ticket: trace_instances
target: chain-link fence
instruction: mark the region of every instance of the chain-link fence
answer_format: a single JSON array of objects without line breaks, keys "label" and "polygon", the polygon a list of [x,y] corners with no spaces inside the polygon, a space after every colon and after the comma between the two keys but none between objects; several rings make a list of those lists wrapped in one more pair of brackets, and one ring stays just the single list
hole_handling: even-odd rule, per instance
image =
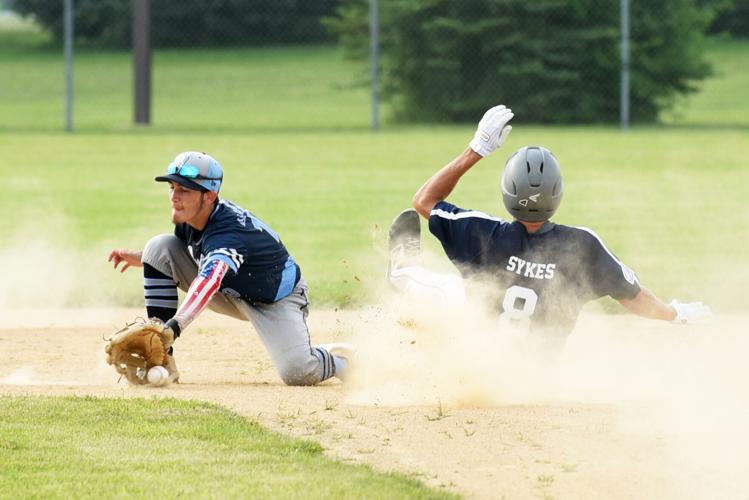
[{"label": "chain-link fence", "polygon": [[[334,0],[269,2],[265,1],[217,1],[155,0],[150,2],[150,34],[152,50],[151,91],[151,127],[167,130],[236,130],[368,128],[369,124],[369,95],[367,87],[355,84],[355,64],[345,61],[335,39],[323,25],[322,18],[333,14],[338,3]],[[64,125],[65,67],[63,54],[64,32],[63,0],[12,0],[0,16],[0,79],[0,128],[7,130],[58,130]],[[134,117],[133,4],[130,0],[74,0],[74,130],[119,130],[133,126]]]},{"label": "chain-link fence", "polygon": [[[151,85],[151,127],[166,130],[364,129],[370,127],[373,115],[382,115],[385,125],[398,121],[437,122],[474,122],[488,105],[505,101],[527,120],[542,123],[618,123],[622,112],[622,89],[629,82],[629,111],[634,122],[749,124],[749,117],[709,112],[712,107],[687,91],[710,89],[710,82],[727,76],[725,69],[746,53],[747,45],[737,41],[730,51],[718,42],[705,43],[703,36],[718,2],[681,0],[558,0],[539,2],[512,0],[291,0],[273,2],[255,0],[0,0],[0,130],[60,130],[65,122],[64,6],[74,6],[72,120],[75,130],[119,130],[133,127],[134,109],[133,9],[140,2],[150,5]],[[373,113],[370,77],[375,74],[383,105]],[[629,39],[622,37],[623,13],[632,18]],[[372,73],[372,48],[378,49],[378,72]],[[371,12],[377,12],[378,23],[373,27]],[[626,69],[632,78],[621,78]],[[370,34],[378,33],[375,45]]]}]

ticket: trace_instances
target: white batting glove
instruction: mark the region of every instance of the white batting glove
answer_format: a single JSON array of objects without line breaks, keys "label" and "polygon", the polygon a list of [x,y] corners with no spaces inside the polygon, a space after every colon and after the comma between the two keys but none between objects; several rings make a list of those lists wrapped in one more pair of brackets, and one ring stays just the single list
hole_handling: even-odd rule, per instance
[{"label": "white batting glove", "polygon": [[472,150],[484,157],[492,153],[502,145],[511,131],[513,126],[507,125],[514,115],[511,110],[503,105],[498,105],[488,110],[481,119],[474,137],[469,144]]},{"label": "white batting glove", "polygon": [[712,314],[710,307],[705,305],[701,302],[684,303],[678,302],[675,298],[668,304],[676,310],[676,316],[672,321],[673,323],[684,324],[692,324],[705,322]]}]

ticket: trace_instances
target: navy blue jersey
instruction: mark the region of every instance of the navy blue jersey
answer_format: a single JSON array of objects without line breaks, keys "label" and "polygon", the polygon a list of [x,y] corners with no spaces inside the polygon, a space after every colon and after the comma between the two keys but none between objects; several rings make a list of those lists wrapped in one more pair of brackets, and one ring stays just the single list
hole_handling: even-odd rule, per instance
[{"label": "navy blue jersey", "polygon": [[634,273],[607,249],[599,237],[591,229],[552,224],[535,233],[529,233],[519,221],[510,222],[475,211],[462,209],[444,201],[435,206],[430,215],[429,230],[440,240],[447,255],[469,282],[475,278],[490,282],[496,295],[491,297],[500,312],[512,319],[528,319],[532,330],[552,330],[556,333],[568,334],[573,328],[581,308],[586,302],[607,295],[617,299],[632,299],[640,292],[638,280]]},{"label": "navy blue jersey", "polygon": [[268,226],[248,211],[226,200],[219,200],[204,229],[200,231],[185,223],[175,225],[175,235],[187,244],[189,253],[201,269],[210,267],[210,262],[217,260],[225,262],[229,266],[229,271],[222,281],[219,291],[227,295],[241,298],[251,302],[273,303],[289,295],[300,278],[300,269],[288,252],[277,234]]}]

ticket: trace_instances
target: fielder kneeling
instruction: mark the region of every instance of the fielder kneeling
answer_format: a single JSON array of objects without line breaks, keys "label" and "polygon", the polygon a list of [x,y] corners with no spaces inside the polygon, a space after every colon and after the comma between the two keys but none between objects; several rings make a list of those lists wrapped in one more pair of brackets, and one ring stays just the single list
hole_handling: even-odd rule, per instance
[{"label": "fielder kneeling", "polygon": [[[297,264],[275,232],[250,212],[218,196],[223,177],[222,167],[215,159],[205,153],[185,152],[178,155],[168,167],[165,175],[156,177],[155,181],[168,182],[174,228],[174,234],[162,234],[151,239],[142,251],[115,249],[108,256],[116,269],[123,262],[121,272],[132,266],[144,268],[145,303],[148,317],[160,319],[176,340],[205,307],[242,320],[251,321],[268,351],[281,378],[287,385],[314,385],[334,376],[343,379],[348,366],[345,344],[311,346],[306,320],[308,314],[307,285]],[[167,368],[173,381],[177,381],[179,376],[171,349]],[[178,309],[178,287],[186,292],[186,298]]]}]

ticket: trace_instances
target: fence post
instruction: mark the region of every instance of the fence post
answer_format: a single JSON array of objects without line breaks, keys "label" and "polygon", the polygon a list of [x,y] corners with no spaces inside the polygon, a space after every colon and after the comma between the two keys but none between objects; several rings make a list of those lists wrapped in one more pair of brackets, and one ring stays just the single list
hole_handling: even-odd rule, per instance
[{"label": "fence post", "polygon": [[622,130],[628,130],[630,123],[630,49],[629,45],[630,39],[630,23],[629,0],[620,0],[621,44],[621,82],[620,105],[620,112],[621,126]]},{"label": "fence post", "polygon": [[64,47],[65,69],[65,132],[73,132],[73,84],[73,49],[74,27],[74,9],[73,0],[64,0],[64,12],[63,16],[64,28]]},{"label": "fence post", "polygon": [[150,5],[150,0],[133,0],[133,25],[132,29],[133,37],[134,94],[134,106],[135,124],[150,124],[151,92],[151,58],[150,25],[151,12]]},{"label": "fence post", "polygon": [[372,112],[372,121],[371,125],[373,130],[379,130],[380,125],[379,120],[379,87],[378,83],[379,69],[379,42],[378,29],[379,25],[378,20],[378,4],[377,0],[370,0],[370,46],[371,68],[371,90]]}]

